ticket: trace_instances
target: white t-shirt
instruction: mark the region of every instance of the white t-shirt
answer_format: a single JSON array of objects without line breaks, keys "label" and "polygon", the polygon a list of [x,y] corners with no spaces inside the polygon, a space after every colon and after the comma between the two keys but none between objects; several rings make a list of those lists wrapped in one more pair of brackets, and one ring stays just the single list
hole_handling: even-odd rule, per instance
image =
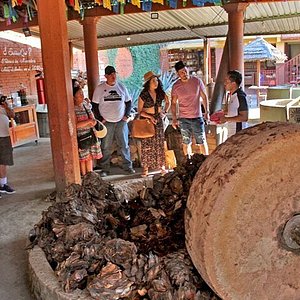
[{"label": "white t-shirt", "polygon": [[4,107],[0,105],[0,137],[5,137],[9,136],[9,117],[7,115],[6,111]]},{"label": "white t-shirt", "polygon": [[227,116],[229,117],[233,117],[238,116],[239,101],[236,92],[235,94],[229,95],[228,109]]},{"label": "white t-shirt", "polygon": [[99,84],[96,88],[94,92],[92,102],[99,104],[99,110],[101,115],[106,121],[113,122],[118,122],[124,117],[125,113],[125,102],[131,101],[131,100],[126,87],[122,83],[118,82],[112,87],[105,82]]}]

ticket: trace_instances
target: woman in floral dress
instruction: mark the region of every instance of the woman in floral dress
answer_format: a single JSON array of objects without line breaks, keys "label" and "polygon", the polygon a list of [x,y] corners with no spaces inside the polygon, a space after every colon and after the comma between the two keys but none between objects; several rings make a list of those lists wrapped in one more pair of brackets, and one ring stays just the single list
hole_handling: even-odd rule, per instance
[{"label": "woman in floral dress", "polygon": [[[141,118],[148,118],[155,126],[155,134],[153,137],[147,138],[141,140],[141,162],[143,169],[142,177],[148,176],[149,169],[160,169],[162,174],[166,174],[165,165],[164,138],[163,121],[162,121],[170,107],[170,103],[166,94],[163,90],[161,82],[156,74],[155,75],[151,70],[144,75],[144,87],[138,100],[138,112]],[[164,103],[164,111],[162,108]]]},{"label": "woman in floral dress", "polygon": [[[77,137],[87,134],[91,128],[95,131],[94,126],[96,125],[96,121],[92,112],[89,106],[84,104],[84,95],[81,87],[77,83],[76,81],[73,81],[73,92],[74,104],[76,119]],[[87,149],[79,149],[79,154],[80,170],[82,176],[89,172],[93,171],[93,159],[101,159],[102,155],[99,141],[98,140]]]}]

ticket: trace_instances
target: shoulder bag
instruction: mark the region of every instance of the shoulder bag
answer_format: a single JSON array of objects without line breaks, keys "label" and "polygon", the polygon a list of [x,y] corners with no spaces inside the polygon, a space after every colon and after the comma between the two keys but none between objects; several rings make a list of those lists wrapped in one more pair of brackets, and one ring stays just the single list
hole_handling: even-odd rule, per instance
[{"label": "shoulder bag", "polygon": [[97,140],[97,139],[94,132],[92,128],[91,127],[90,131],[85,134],[82,135],[77,137],[78,147],[83,150],[83,149],[87,149],[91,147],[92,145],[96,144]]},{"label": "shoulder bag", "polygon": [[[131,136],[135,138],[149,138],[154,136],[155,134],[155,125],[147,118],[143,119],[139,119],[139,117],[138,117],[132,121]],[[155,114],[159,113],[158,112],[158,108],[155,102]]]},{"label": "shoulder bag", "polygon": [[148,118],[144,119],[137,119],[139,118],[132,120],[131,136],[135,138],[146,138],[153,137],[155,134],[155,127],[154,125]]},{"label": "shoulder bag", "polygon": [[[87,149],[93,145],[96,144],[97,140],[97,138],[94,132],[93,128],[90,128],[90,131],[82,135],[78,136],[77,135],[77,140],[79,149]],[[89,119],[89,115],[87,110],[85,106],[83,105],[86,112]]]}]

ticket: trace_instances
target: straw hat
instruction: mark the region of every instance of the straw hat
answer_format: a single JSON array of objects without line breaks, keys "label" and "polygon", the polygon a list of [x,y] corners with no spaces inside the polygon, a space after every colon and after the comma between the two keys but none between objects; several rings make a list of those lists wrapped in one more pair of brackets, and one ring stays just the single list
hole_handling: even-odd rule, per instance
[{"label": "straw hat", "polygon": [[144,74],[144,82],[146,82],[150,80],[154,77],[158,77],[157,78],[161,76],[154,73],[151,71],[150,71]]},{"label": "straw hat", "polygon": [[100,139],[105,137],[107,133],[107,129],[105,125],[101,122],[99,120],[95,120],[97,121],[97,124],[95,126],[96,131],[95,133],[98,139],[99,137]]}]

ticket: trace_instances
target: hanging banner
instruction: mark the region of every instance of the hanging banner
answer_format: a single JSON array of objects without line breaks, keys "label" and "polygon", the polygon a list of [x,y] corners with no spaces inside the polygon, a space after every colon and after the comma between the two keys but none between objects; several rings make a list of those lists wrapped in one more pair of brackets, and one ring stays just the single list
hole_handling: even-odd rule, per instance
[{"label": "hanging banner", "polygon": [[[13,22],[17,21],[19,17],[19,13],[16,12],[20,10],[24,13],[24,6],[25,8],[25,17],[22,13],[22,18],[26,18],[25,23],[29,20],[26,19],[32,20],[36,13],[37,7],[36,0],[10,0],[8,1],[4,1],[3,6],[3,16],[6,20],[6,23],[9,25]],[[95,5],[100,5],[119,14],[124,14],[125,10],[125,4],[130,3],[146,11],[151,11],[152,7],[152,3],[157,3],[168,6],[172,8],[177,8],[178,0],[167,0],[165,3],[164,0],[143,0],[145,1],[137,0],[94,0]],[[80,0],[66,0],[66,6],[76,11],[84,18],[84,13],[87,8],[85,8],[86,1]],[[195,6],[203,6],[209,3],[215,5],[222,5],[222,0],[191,0]],[[184,8],[187,4],[187,0],[180,0]]]}]

